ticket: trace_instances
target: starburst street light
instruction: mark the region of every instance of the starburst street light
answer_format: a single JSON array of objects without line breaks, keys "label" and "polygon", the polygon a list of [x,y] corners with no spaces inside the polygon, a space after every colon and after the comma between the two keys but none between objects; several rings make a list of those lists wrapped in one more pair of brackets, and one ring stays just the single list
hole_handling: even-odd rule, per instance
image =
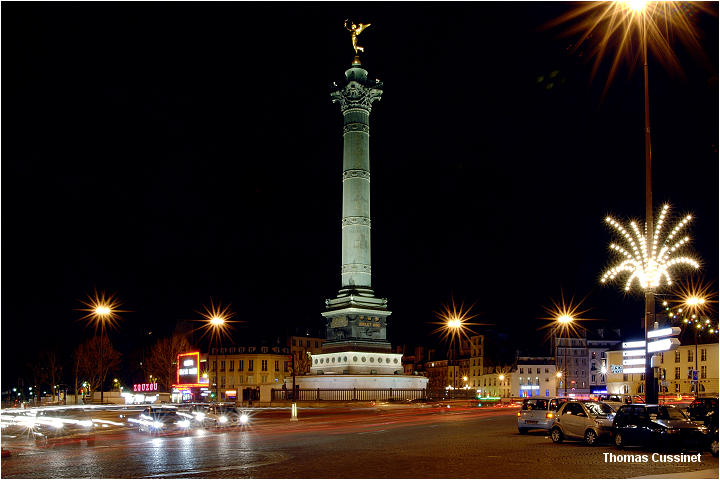
[{"label": "starburst street light", "polygon": [[[691,279],[688,283],[679,286],[675,291],[675,297],[672,301],[680,306],[675,313],[668,313],[675,319],[680,315],[684,317],[683,322],[688,327],[694,325],[693,332],[695,347],[695,363],[694,368],[697,373],[698,370],[698,333],[706,330],[712,334],[715,330],[712,326],[709,318],[702,319],[702,317],[710,311],[710,302],[714,303],[715,292],[711,292],[711,284],[698,280]],[[693,387],[696,398],[699,394],[699,381],[693,380]]]},{"label": "starburst street light", "polygon": [[582,2],[576,7],[547,24],[546,29],[565,25],[565,35],[576,37],[571,50],[577,51],[586,46],[589,50],[588,58],[594,58],[592,69],[593,76],[597,73],[604,59],[610,55],[612,61],[605,86],[606,91],[615,75],[620,64],[624,58],[633,68],[638,58],[637,51],[638,47],[646,51],[648,47],[667,70],[680,71],[680,64],[671,45],[671,39],[676,39],[692,53],[702,52],[699,38],[694,23],[695,13],[701,11],[715,15],[709,3],[689,1],[636,1],[598,1]]},{"label": "starburst street light", "polygon": [[113,294],[107,295],[104,291],[99,293],[95,290],[93,296],[88,295],[86,300],[79,301],[87,307],[76,310],[89,312],[78,320],[85,320],[88,326],[93,325],[96,333],[100,328],[100,381],[101,405],[104,400],[104,381],[105,377],[104,366],[104,346],[105,328],[115,328],[121,316],[117,314],[128,311],[118,309],[122,304],[118,298]]},{"label": "starburst street light", "polygon": [[[449,342],[448,349],[448,367],[452,367],[452,361],[451,357],[454,352],[454,347],[456,340],[458,344],[458,350],[463,337],[469,341],[469,333],[476,333],[469,327],[473,326],[490,325],[482,323],[472,323],[468,321],[478,316],[476,314],[470,315],[473,305],[466,309],[463,301],[458,308],[453,298],[450,305],[443,305],[439,312],[433,312],[439,322],[430,322],[441,326],[433,330],[432,334],[440,333],[442,339]],[[454,382],[458,375],[454,374],[453,378]]]},{"label": "starburst street light", "polygon": [[[229,320],[236,315],[230,309],[230,305],[223,307],[221,303],[216,305],[211,298],[209,307],[203,304],[203,312],[197,312],[203,317],[200,329],[204,331],[201,336],[209,335],[211,348],[216,342],[219,346],[223,337],[230,338],[229,330],[230,324],[236,321]],[[215,399],[219,401],[219,390],[217,358],[215,360]]]},{"label": "starburst street light", "polygon": [[197,321],[202,322],[198,329],[202,331],[201,339],[208,335],[211,343],[218,342],[224,338],[230,338],[229,330],[232,328],[230,324],[238,322],[232,319],[236,314],[230,310],[230,305],[224,306],[220,303],[216,305],[211,298],[209,306],[203,305],[203,311],[197,313],[203,318]]},{"label": "starburst street light", "polygon": [[621,257],[620,261],[606,270],[601,277],[601,283],[605,283],[614,279],[625,272],[629,273],[624,289],[629,292],[635,279],[643,290],[660,286],[663,278],[668,286],[673,282],[669,270],[675,266],[686,265],[696,269],[700,266],[697,260],[676,253],[689,242],[689,236],[679,236],[692,219],[692,215],[686,215],[663,239],[663,226],[670,208],[667,203],[662,209],[653,233],[650,246],[634,220],[630,222],[631,234],[618,222],[611,217],[606,217],[605,221],[617,231],[624,241],[624,245],[610,243],[610,249],[618,253]]},{"label": "starburst street light", "polygon": [[539,328],[544,329],[549,329],[548,333],[555,344],[555,351],[553,352],[556,359],[556,368],[557,366],[557,339],[565,338],[564,353],[564,362],[563,371],[556,374],[557,378],[561,378],[565,376],[562,381],[564,389],[564,393],[567,394],[567,351],[569,347],[570,339],[570,333],[577,337],[583,327],[579,325],[578,320],[592,320],[585,318],[579,318],[590,309],[580,309],[584,299],[576,303],[573,296],[568,303],[564,298],[564,294],[561,290],[561,298],[559,302],[552,300],[552,307],[544,307],[547,317],[542,317],[543,320],[547,320],[550,322]]},{"label": "starburst street light", "polygon": [[108,295],[104,292],[99,292],[95,291],[93,295],[88,295],[86,300],[79,301],[88,308],[75,309],[78,311],[89,312],[77,320],[81,321],[86,320],[87,326],[94,326],[96,333],[99,328],[102,336],[106,327],[109,328],[115,328],[120,318],[119,313],[127,312],[127,310],[120,310],[119,308],[122,304],[120,300],[113,294]]}]

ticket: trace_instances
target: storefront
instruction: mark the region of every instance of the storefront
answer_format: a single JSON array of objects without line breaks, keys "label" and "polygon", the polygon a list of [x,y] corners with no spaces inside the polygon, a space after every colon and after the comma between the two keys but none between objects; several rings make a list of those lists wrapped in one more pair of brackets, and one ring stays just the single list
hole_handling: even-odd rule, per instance
[{"label": "storefront", "polygon": [[208,402],[210,393],[209,384],[209,380],[207,372],[207,363],[205,359],[201,359],[200,352],[190,352],[179,354],[177,358],[177,365],[176,384],[172,385],[171,398],[171,402],[176,403]]}]

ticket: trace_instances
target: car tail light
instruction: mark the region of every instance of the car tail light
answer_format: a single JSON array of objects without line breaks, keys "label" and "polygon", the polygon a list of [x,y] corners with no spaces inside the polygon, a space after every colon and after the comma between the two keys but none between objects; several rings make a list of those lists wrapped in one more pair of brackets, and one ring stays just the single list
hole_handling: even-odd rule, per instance
[{"label": "car tail light", "polygon": [[552,412],[548,412],[547,414],[546,412],[546,418],[550,419],[554,417],[554,414]]}]

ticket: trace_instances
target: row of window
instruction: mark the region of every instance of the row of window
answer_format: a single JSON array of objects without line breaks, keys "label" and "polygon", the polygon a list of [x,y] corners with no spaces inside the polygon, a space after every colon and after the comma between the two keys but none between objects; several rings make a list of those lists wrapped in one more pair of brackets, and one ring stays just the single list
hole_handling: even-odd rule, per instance
[{"label": "row of window", "polygon": [[[530,374],[531,374],[533,369],[532,367],[528,367],[527,369],[527,373]],[[522,374],[524,373],[524,367],[520,367],[519,369],[519,373]],[[545,368],[544,371],[544,373],[548,374],[550,372],[549,368]],[[541,368],[536,368],[536,373],[539,374],[541,373]]]},{"label": "row of window", "polygon": [[[254,384],[255,377],[252,375],[248,375],[246,378],[242,375],[236,376],[228,376],[226,385],[226,377],[223,375],[218,378],[220,378],[219,387],[222,388],[239,386],[245,384]],[[260,375],[260,383],[264,384],[268,383],[268,375]],[[274,379],[276,383],[280,379]]]},{"label": "row of window", "polygon": [[[707,378],[707,366],[703,364],[700,368],[700,378],[704,379]],[[681,367],[675,367],[674,379],[681,379]],[[687,378],[692,378],[692,373],[694,369],[693,367],[687,367]],[[666,374],[666,369],[663,369],[663,378]]]},{"label": "row of window", "polygon": [[[663,393],[670,393],[670,390],[674,390],[674,393],[681,393],[681,383],[674,383],[674,387],[671,389],[667,387],[662,387]],[[639,394],[643,393],[644,388],[644,384],[640,384],[637,388],[637,393]],[[689,384],[689,393],[695,393],[695,384]],[[629,391],[630,389],[628,385],[623,385],[622,390],[623,393],[630,393]],[[705,392],[706,390],[704,385],[700,384],[699,387],[699,392]]]},{"label": "row of window", "polygon": [[[301,338],[300,340],[293,338],[292,341],[292,346],[303,346],[303,341]],[[311,340],[307,339],[306,341],[305,339],[305,346],[308,348],[312,347],[311,346]],[[315,348],[319,348],[319,342],[320,341],[316,340],[314,342],[314,346]]]},{"label": "row of window", "polygon": [[[228,360],[228,371],[231,372],[235,371],[236,361],[234,360]],[[244,371],[244,360],[237,360],[237,371]],[[261,371],[268,371],[268,360],[261,360]],[[226,370],[226,361],[221,359],[219,371],[224,373]],[[248,360],[248,372],[254,371],[254,360]],[[280,371],[279,364],[280,360],[274,360],[274,371]],[[218,371],[217,361],[215,359],[212,363],[212,371]],[[289,371],[288,362],[284,361],[284,370],[285,372]]]}]

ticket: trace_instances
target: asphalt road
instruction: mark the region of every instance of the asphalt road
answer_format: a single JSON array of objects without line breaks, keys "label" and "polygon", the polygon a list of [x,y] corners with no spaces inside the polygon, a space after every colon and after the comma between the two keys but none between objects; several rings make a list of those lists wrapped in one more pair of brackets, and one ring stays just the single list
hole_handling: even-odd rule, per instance
[{"label": "asphalt road", "polygon": [[40,446],[2,441],[4,446],[12,449],[12,455],[2,460],[1,478],[365,478],[619,478],[663,474],[681,477],[693,471],[704,470],[706,478],[718,478],[718,460],[706,452],[699,463],[606,463],[603,452],[642,454],[649,451],[629,449],[620,452],[611,446],[588,447],[571,441],[555,446],[544,433],[519,435],[516,428],[516,409],[506,408],[432,407],[408,406],[361,409],[348,408],[300,410],[300,422],[289,422],[289,411],[256,411],[249,426],[217,431],[194,432],[186,435],[167,435],[152,437],[124,427],[108,427],[89,444],[82,436],[59,439]]}]

